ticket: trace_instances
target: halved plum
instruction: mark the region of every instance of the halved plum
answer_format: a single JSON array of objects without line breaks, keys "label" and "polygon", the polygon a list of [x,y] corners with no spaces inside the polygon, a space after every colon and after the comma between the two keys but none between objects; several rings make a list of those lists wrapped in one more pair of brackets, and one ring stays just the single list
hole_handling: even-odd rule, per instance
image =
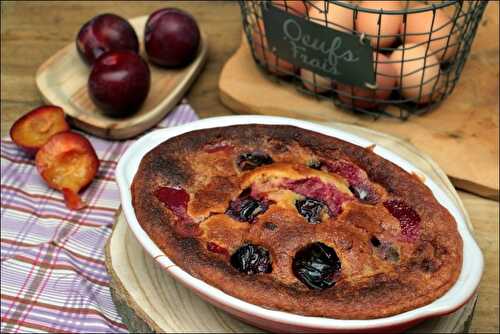
[{"label": "halved plum", "polygon": [[321,217],[326,213],[328,209],[326,205],[321,201],[311,198],[306,197],[306,198],[298,200],[295,203],[296,208],[299,213],[311,224],[318,224],[322,222]]},{"label": "halved plum", "polygon": [[251,189],[245,189],[240,195],[239,197],[229,203],[229,206],[225,213],[230,216],[239,221],[253,223],[258,215],[264,213],[268,209],[270,202],[266,200],[258,199],[251,196]]},{"label": "halved plum", "polygon": [[46,105],[34,109],[17,120],[10,129],[10,136],[14,143],[30,154],[35,154],[49,139],[52,135],[69,130],[70,128],[65,119],[63,108],[56,106]]},{"label": "halved plum", "polygon": [[407,240],[412,241],[416,240],[417,237],[420,232],[421,219],[419,214],[410,206],[406,202],[402,200],[394,199],[386,201],[383,204],[388,211],[400,222],[401,233]]},{"label": "halved plum", "polygon": [[231,265],[239,271],[246,274],[250,275],[262,273],[270,273],[272,270],[272,263],[270,255],[268,250],[264,247],[251,244],[246,244],[237,249],[236,252],[231,256],[230,261]]},{"label": "halved plum", "polygon": [[52,136],[49,140],[37,153],[35,158],[37,169],[42,177],[50,187],[62,192],[68,208],[77,210],[87,206],[79,197],[78,192],[92,181],[97,173],[99,166],[99,161],[95,151],[90,142],[83,136],[77,133],[69,132],[63,132]]},{"label": "halved plum", "polygon": [[310,289],[321,290],[334,286],[340,276],[341,266],[341,262],[334,249],[320,242],[315,242],[299,250],[294,257],[292,264],[292,269],[296,277]]},{"label": "halved plum", "polygon": [[320,161],[320,168],[323,167],[329,172],[333,172],[341,176],[347,180],[349,184],[349,188],[356,198],[357,198],[364,203],[375,205],[378,201],[380,196],[375,190],[366,173],[360,168],[353,163],[342,160],[330,161]]},{"label": "halved plum", "polygon": [[175,187],[163,186],[154,191],[156,198],[164,204],[176,217],[175,221],[173,223],[178,234],[184,237],[192,237],[202,234],[198,224],[194,222],[192,218],[187,213],[187,209],[190,196],[186,190],[180,187]]}]

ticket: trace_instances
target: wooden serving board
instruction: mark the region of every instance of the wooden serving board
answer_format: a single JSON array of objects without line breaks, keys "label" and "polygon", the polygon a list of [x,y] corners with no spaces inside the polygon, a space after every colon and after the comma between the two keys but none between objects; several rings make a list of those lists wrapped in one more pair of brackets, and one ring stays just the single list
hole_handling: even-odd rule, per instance
[{"label": "wooden serving board", "polygon": [[[114,118],[107,116],[98,109],[92,101],[88,93],[87,84],[91,69],[80,57],[73,42],[60,50],[39,67],[36,74],[36,84],[45,102],[62,107],[72,125],[97,136],[109,139],[127,139],[135,136],[154,126],[179,102],[201,71],[207,57],[208,43],[206,35],[202,34],[197,56],[188,66],[178,69],[166,69],[148,63],[151,73],[151,85],[149,93],[141,108],[134,114],[125,118]],[[141,16],[129,20],[135,30],[139,39],[141,56],[147,60],[144,48],[144,27],[148,16]]]},{"label": "wooden serving board", "polygon": [[[106,265],[111,276],[111,291],[119,313],[131,332],[258,332],[259,330],[240,321],[221,310],[204,301],[170,277],[142,247],[130,230],[121,212],[117,217],[113,232],[106,246]],[[401,155],[424,172],[443,188],[468,217],[466,212],[454,188],[444,173],[430,158],[405,141],[364,128],[340,123],[330,123],[329,126],[358,134]],[[425,321],[410,330],[411,333],[454,333],[467,332],[472,318],[475,304],[477,299],[477,295],[460,309],[449,315]]]},{"label": "wooden serving board", "polygon": [[377,120],[367,116],[359,116],[338,108],[329,100],[320,100],[300,92],[291,84],[267,76],[253,61],[246,38],[243,38],[240,48],[225,64],[219,80],[219,91],[222,102],[230,108],[241,113],[278,115],[321,121],[335,121],[355,124],[391,134],[411,143],[428,154],[440,165],[450,178],[455,186],[495,200],[499,200],[499,59],[498,2],[490,2],[480,25],[468,60],[457,86],[452,94],[435,110],[419,117],[413,117],[405,122],[395,119],[381,118]]}]

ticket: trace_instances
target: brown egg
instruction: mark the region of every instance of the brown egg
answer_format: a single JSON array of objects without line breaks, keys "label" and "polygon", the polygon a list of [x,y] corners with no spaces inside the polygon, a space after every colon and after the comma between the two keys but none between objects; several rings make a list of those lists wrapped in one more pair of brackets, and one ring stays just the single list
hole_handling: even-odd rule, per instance
[{"label": "brown egg", "polygon": [[337,87],[338,97],[342,102],[348,106],[366,109],[371,109],[376,107],[379,104],[375,101],[352,99],[351,96],[372,99],[383,100],[389,98],[390,95],[396,83],[397,72],[390,62],[389,58],[381,53],[373,52],[374,69],[376,69],[376,84],[377,88],[376,90],[341,83],[337,82]]},{"label": "brown egg", "polygon": [[328,11],[326,15],[326,23],[325,20],[325,1],[313,1],[309,6],[309,10],[308,14],[311,21],[328,27],[337,30],[347,32],[353,32],[354,23],[353,12],[352,10],[330,2],[327,7]]},{"label": "brown egg", "polygon": [[[440,69],[438,60],[435,55],[428,54],[426,58],[426,46],[407,43],[394,50],[389,59],[394,62],[393,65],[398,75],[397,83],[403,96],[418,103],[426,103],[432,100],[432,93],[438,77]],[[403,78],[400,80],[401,74]],[[424,67],[425,60],[425,69]]]},{"label": "brown egg", "polygon": [[302,68],[300,70],[300,74],[304,85],[307,89],[316,93],[323,93],[328,91],[331,89],[332,81],[331,79],[316,74],[311,71]]},{"label": "brown egg", "polygon": [[256,58],[266,65],[270,72],[276,75],[283,76],[293,74],[294,70],[294,66],[287,61],[278,57],[272,52],[268,49],[268,45],[267,40],[265,33],[265,28],[262,19],[258,19],[258,26],[253,28],[252,37],[252,41],[255,52]]},{"label": "brown egg", "polygon": [[[336,30],[347,32],[352,32],[353,28],[353,11],[347,8],[342,7],[333,3],[329,3],[328,7],[328,11],[325,22],[325,12],[324,14],[325,6],[325,1],[314,1],[310,6],[308,14],[311,21],[312,22],[326,26]],[[331,89],[332,81],[331,79],[315,74],[310,71],[305,69],[301,69],[300,73],[305,87],[310,90],[316,93],[320,93],[325,92]],[[316,87],[311,83],[316,82]]]},{"label": "brown egg", "polygon": [[[401,10],[404,8],[400,1],[364,1],[359,4],[360,9],[355,22],[357,32],[364,33],[371,39],[371,46],[375,48],[377,47],[378,37],[380,34],[379,43],[379,47],[390,47],[395,41],[399,32],[400,26],[402,22],[402,15],[385,14],[379,15],[379,14],[363,12],[362,8],[388,11]],[[379,19],[380,17],[380,27],[378,25]]]},{"label": "brown egg", "polygon": [[413,43],[427,45],[430,39],[430,47],[437,58],[442,61],[448,60],[455,56],[457,49],[457,45],[459,32],[457,26],[452,32],[453,22],[445,13],[443,9],[437,9],[434,15],[432,10],[419,13],[408,14],[406,24],[401,23],[400,33],[403,39],[403,43]]},{"label": "brown egg", "polygon": [[299,16],[305,16],[307,12],[307,5],[305,2],[301,1],[293,0],[294,1],[288,0],[273,0],[272,3],[274,6],[278,8],[286,11],[289,13]]}]

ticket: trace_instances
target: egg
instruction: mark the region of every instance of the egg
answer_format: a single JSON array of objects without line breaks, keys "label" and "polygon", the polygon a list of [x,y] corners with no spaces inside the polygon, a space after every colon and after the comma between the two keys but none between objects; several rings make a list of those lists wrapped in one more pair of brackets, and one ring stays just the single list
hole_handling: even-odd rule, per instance
[{"label": "egg", "polygon": [[294,73],[294,65],[287,61],[283,59],[278,57],[272,52],[268,49],[268,45],[267,40],[265,33],[265,28],[262,19],[257,22],[259,27],[254,27],[252,34],[252,42],[254,49],[254,54],[258,60],[265,64],[270,72],[276,75],[281,76],[285,76]]},{"label": "egg", "polygon": [[[352,32],[354,25],[354,14],[352,10],[348,8],[336,4],[332,2],[328,3],[328,6],[325,6],[325,1],[312,1],[308,14],[311,21],[328,27],[337,30],[347,32]],[[326,23],[325,20],[325,14],[326,8],[328,11],[326,14]],[[342,2],[341,0],[336,2]]]},{"label": "egg", "polygon": [[286,11],[289,13],[299,16],[305,16],[307,12],[307,6],[305,2],[304,1],[288,0],[273,0],[272,3],[274,6],[278,8]]},{"label": "egg", "polygon": [[[381,53],[373,52],[374,69],[376,69],[376,84],[377,88],[376,90],[341,83],[337,83],[338,98],[346,105],[350,107],[354,107],[366,109],[370,109],[375,108],[379,103],[375,101],[369,101],[374,99],[381,100],[388,99],[396,83],[396,78],[398,73],[388,57]],[[368,100],[351,98],[351,96],[370,99]]]},{"label": "egg", "polygon": [[419,13],[412,13],[407,15],[406,24],[402,21],[400,29],[400,33],[403,39],[403,43],[413,43],[427,45],[429,40],[431,41],[429,46],[439,60],[444,61],[448,60],[455,56],[457,51],[459,30],[457,26],[452,33],[453,22],[442,9],[437,9],[435,13],[431,10]]},{"label": "egg", "polygon": [[[389,58],[397,73],[397,84],[400,88],[401,94],[405,97],[419,103],[426,103],[431,101],[433,96],[431,94],[437,81],[440,69],[438,60],[436,56],[431,54],[426,55],[426,46],[409,43],[400,46],[398,49],[393,51]],[[404,50],[404,60],[403,57],[403,48]],[[424,67],[425,60],[425,69]]]},{"label": "egg", "polygon": [[[314,1],[309,5],[310,7],[308,12],[309,20],[312,22],[326,26],[336,30],[352,33],[353,29],[353,11],[347,8],[345,8],[334,3],[329,3],[327,7],[328,11],[326,14],[326,22],[325,19],[325,1]],[[316,74],[306,69],[301,69],[300,73],[304,86],[308,89],[316,93],[321,93],[330,90],[332,83],[331,79]],[[312,83],[316,82],[316,86]]]},{"label": "egg", "polygon": [[[396,40],[403,19],[402,15],[392,14],[379,14],[364,12],[363,8],[388,11],[403,10],[404,8],[400,1],[364,1],[359,4],[360,9],[357,16],[355,23],[356,30],[361,33],[365,33],[370,39],[371,46],[376,49],[377,45],[377,42],[379,47],[390,47]],[[380,20],[380,28],[379,25],[379,18]]]},{"label": "egg", "polygon": [[318,75],[311,71],[302,68],[300,71],[300,75],[304,86],[309,90],[316,93],[323,93],[328,91],[331,89],[332,81],[331,79]]}]

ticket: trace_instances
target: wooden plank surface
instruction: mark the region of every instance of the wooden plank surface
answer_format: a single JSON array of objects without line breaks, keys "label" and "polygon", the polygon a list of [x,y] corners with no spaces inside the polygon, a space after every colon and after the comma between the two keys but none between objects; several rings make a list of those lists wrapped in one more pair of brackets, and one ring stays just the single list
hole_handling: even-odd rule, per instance
[{"label": "wooden plank surface", "polygon": [[[223,65],[239,46],[241,38],[241,20],[239,6],[225,2],[213,2],[209,4],[196,1],[188,2],[105,2],[31,2],[2,2],[1,7],[1,120],[1,136],[6,136],[13,122],[20,116],[42,103],[35,84],[36,69],[57,50],[72,42],[81,24],[99,13],[110,12],[129,18],[147,14],[158,8],[172,6],[182,8],[192,13],[208,36],[210,45],[207,63],[202,73],[187,95],[189,102],[201,117],[228,115],[236,113],[220,103],[218,95],[218,80]],[[499,332],[499,327],[498,240],[499,208],[496,202],[463,192],[458,192],[470,215],[477,239],[485,257],[485,270],[479,291],[480,296],[471,326],[470,332]],[[485,47],[498,40],[497,36],[491,36],[491,41],[485,41]],[[481,98],[466,102],[481,104]],[[498,50],[490,50],[489,52],[498,57]]]}]

